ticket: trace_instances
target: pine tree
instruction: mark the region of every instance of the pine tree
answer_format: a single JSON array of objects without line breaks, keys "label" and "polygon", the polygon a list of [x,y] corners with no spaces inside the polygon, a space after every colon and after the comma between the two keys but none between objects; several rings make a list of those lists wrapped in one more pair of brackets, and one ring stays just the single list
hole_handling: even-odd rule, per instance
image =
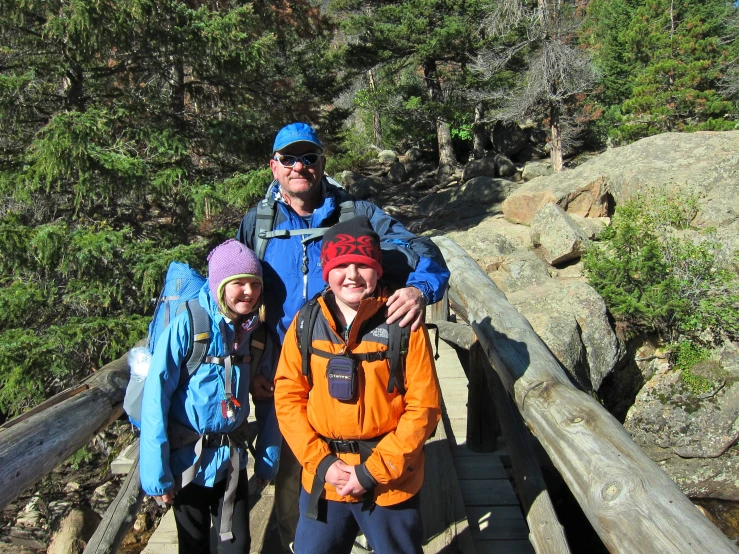
[{"label": "pine tree", "polygon": [[332,12],[341,19],[341,28],[349,40],[346,59],[347,66],[363,72],[374,67],[379,83],[371,94],[363,93],[364,104],[379,109],[386,121],[382,132],[387,141],[392,139],[394,129],[406,129],[406,134],[423,129],[427,135],[434,133],[440,156],[439,175],[448,175],[458,166],[452,144],[453,123],[459,123],[459,110],[456,104],[462,97],[454,92],[461,82],[476,39],[476,23],[479,19],[479,2],[472,0],[413,0],[405,2],[360,2],[356,0],[335,0],[331,5]]},{"label": "pine tree", "polygon": [[569,115],[570,106],[591,89],[596,76],[588,55],[578,48],[575,40],[581,17],[577,2],[557,0],[500,0],[486,18],[483,25],[487,33],[492,37],[506,38],[514,30],[518,30],[518,42],[505,50],[483,51],[478,59],[478,67],[484,68],[489,74],[507,66],[517,52],[527,57],[527,67],[520,86],[512,94],[508,94],[504,105],[499,111],[499,118],[506,120],[517,120],[534,115],[549,126],[550,156],[553,169],[560,172],[563,167],[563,154],[573,134],[574,120]]},{"label": "pine tree", "polygon": [[717,89],[731,56],[730,43],[736,40],[736,31],[727,26],[727,18],[733,8],[728,0],[711,0],[704,2],[681,0],[618,1],[614,3],[596,0],[589,6],[591,37],[599,50],[596,55],[604,70],[602,102],[619,105],[617,109],[612,109],[607,124],[613,123],[617,126],[609,131],[609,135],[618,142],[630,141],[658,133],[671,131],[724,130],[734,128],[735,108]]},{"label": "pine tree", "polygon": [[[308,1],[251,3],[239,0],[214,2],[165,0],[9,0],[0,7],[0,203],[0,306],[5,316],[0,324],[0,412],[16,413],[121,354],[146,334],[148,299],[155,296],[168,261],[178,259],[203,267],[208,248],[235,231],[235,220],[263,192],[268,180],[263,170],[275,129],[293,119],[319,119],[321,105],[338,90],[329,49],[331,26]],[[230,209],[219,221],[212,218],[223,209]],[[192,242],[192,235],[208,235]]]}]

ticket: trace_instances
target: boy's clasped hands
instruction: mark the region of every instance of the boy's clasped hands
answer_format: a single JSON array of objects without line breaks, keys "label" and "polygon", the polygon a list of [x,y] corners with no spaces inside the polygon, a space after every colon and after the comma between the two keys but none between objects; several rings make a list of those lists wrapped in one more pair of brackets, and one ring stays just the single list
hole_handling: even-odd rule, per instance
[{"label": "boy's clasped hands", "polygon": [[353,495],[354,496],[360,496],[366,491],[359,482],[356,475],[355,466],[351,466],[340,460],[336,460],[329,468],[326,473],[325,482],[336,487],[337,493],[341,496]]}]

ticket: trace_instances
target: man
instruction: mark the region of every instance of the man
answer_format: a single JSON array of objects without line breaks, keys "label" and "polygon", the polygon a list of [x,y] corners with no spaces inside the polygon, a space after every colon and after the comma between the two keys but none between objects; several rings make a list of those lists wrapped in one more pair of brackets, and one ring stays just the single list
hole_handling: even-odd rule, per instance
[{"label": "man", "polygon": [[[441,300],[448,282],[449,273],[441,253],[430,239],[413,235],[398,222],[372,203],[364,201],[345,202],[350,196],[324,176],[325,158],[321,141],[314,129],[305,123],[292,123],[282,128],[276,136],[270,166],[274,179],[268,193],[268,200],[274,203],[274,221],[270,228],[277,232],[269,239],[263,254],[264,290],[268,328],[276,331],[281,343],[292,320],[303,305],[325,288],[320,261],[322,241],[322,230],[337,223],[342,215],[353,207],[353,215],[366,215],[380,238],[388,273],[401,265],[407,268],[403,281],[387,301],[387,324],[399,320],[401,326],[409,325],[416,331],[422,323],[425,305]],[[281,541],[286,551],[293,540],[299,515],[300,475],[301,467],[284,441],[275,483],[275,504]],[[244,216],[236,238],[258,252],[257,219],[266,217],[254,208]],[[270,395],[272,387],[267,382],[255,380],[255,395]]]}]

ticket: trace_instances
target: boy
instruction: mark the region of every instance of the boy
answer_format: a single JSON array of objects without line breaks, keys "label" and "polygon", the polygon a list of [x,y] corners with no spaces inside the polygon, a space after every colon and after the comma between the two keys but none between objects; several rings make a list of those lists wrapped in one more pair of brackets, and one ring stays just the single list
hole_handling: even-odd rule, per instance
[{"label": "boy", "polygon": [[387,355],[392,333],[383,309],[389,293],[379,280],[383,273],[379,239],[365,216],[358,216],[331,228],[324,236],[321,252],[322,272],[329,287],[316,299],[321,307],[312,330],[310,367],[304,368],[298,333],[308,333],[307,328],[299,329],[300,313],[293,321],[286,334],[275,380],[275,404],[280,430],[303,468],[300,515],[295,541],[295,553],[349,553],[359,528],[375,551],[384,554],[421,553],[422,533],[418,493],[423,481],[423,446],[440,419],[440,395],[426,327],[411,332],[401,382],[391,382],[391,365]]}]

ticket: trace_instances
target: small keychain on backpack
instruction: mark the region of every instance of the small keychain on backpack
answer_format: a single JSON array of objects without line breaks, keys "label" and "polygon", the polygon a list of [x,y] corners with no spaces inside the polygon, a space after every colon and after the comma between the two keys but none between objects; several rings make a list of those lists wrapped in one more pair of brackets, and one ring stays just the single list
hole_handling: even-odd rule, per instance
[{"label": "small keychain on backpack", "polygon": [[221,410],[222,416],[226,419],[232,424],[235,420],[235,408],[241,406],[238,400],[229,395],[227,398],[221,401]]}]

